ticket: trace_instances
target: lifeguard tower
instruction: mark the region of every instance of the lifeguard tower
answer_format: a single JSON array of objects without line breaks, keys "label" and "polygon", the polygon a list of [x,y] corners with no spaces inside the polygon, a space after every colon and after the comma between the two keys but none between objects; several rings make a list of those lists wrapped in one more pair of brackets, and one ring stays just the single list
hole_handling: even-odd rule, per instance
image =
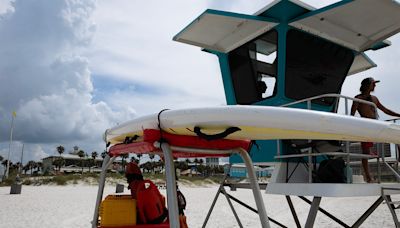
[{"label": "lifeguard tower", "polygon": [[[200,47],[205,51],[216,55],[219,60],[227,104],[238,105],[282,106],[332,112],[337,112],[341,98],[345,106],[345,114],[349,114],[349,106],[352,98],[340,95],[342,86],[347,77],[377,66],[364,52],[390,46],[390,41],[384,40],[400,31],[400,6],[398,2],[390,0],[344,0],[320,9],[316,9],[302,2],[295,0],[276,0],[253,15],[249,15],[213,10],[207,10],[173,38],[176,41]],[[295,153],[292,142],[265,140],[267,141],[257,141],[258,147],[252,147],[251,158],[256,163],[276,163],[275,172],[267,188],[267,193],[286,195],[290,206],[292,204],[289,196],[314,196],[305,227],[312,227],[319,208],[321,197],[378,196],[376,202],[351,226],[344,223],[324,210],[320,210],[344,227],[358,227],[386,198],[397,228],[400,226],[389,197],[393,192],[400,193],[398,185],[368,184],[353,184],[349,177],[347,183],[339,184],[313,183],[312,169],[316,167],[312,161],[327,155],[344,157],[348,163],[352,156],[360,158],[365,155],[349,154],[349,143],[344,141],[343,152],[335,150],[319,150],[320,154],[316,154],[312,145],[303,153]],[[301,227],[292,205],[292,211],[297,227]],[[230,157],[230,163],[242,162],[239,157]],[[307,165],[298,167],[299,159],[304,160]],[[400,176],[394,171],[394,175]]]}]

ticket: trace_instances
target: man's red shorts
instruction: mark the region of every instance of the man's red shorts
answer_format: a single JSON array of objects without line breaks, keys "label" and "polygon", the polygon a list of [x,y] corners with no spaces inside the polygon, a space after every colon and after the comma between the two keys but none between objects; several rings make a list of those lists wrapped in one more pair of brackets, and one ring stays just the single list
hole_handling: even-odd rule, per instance
[{"label": "man's red shorts", "polygon": [[373,148],[373,143],[371,142],[361,142],[361,146],[363,153],[370,153],[370,150],[369,150],[372,146]]}]

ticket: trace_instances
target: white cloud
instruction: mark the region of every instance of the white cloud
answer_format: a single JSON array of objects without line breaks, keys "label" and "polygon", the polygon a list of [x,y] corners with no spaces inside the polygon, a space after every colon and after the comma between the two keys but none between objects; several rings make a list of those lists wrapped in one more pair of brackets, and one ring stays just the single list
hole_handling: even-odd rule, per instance
[{"label": "white cloud", "polygon": [[103,101],[93,102],[93,86],[87,58],[81,53],[90,44],[95,31],[95,27],[92,16],[96,6],[96,0],[78,0],[34,1],[14,0],[11,4],[12,9],[2,14],[0,18],[0,42],[2,46],[0,53],[0,78],[2,82],[0,86],[0,140],[4,142],[1,146],[5,149],[9,139],[10,120],[12,111],[17,111],[17,117],[15,121],[14,140],[29,143],[27,156],[33,159],[37,159],[52,152],[55,148],[54,144],[64,143],[71,146],[75,144],[87,146],[87,150],[99,150],[101,142],[101,134],[118,120],[131,118],[135,115],[132,110],[113,110]]},{"label": "white cloud", "polygon": [[8,13],[6,12],[12,10],[11,1],[12,0],[0,0],[0,17],[2,13],[3,14]]}]

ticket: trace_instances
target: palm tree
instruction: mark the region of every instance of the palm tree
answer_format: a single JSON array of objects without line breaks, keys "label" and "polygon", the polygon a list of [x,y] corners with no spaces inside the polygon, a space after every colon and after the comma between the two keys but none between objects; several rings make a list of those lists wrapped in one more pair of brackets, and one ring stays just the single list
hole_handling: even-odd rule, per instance
[{"label": "palm tree", "polygon": [[138,160],[138,164],[140,164],[140,160],[143,155],[144,154],[137,154]]},{"label": "palm tree", "polygon": [[124,171],[125,169],[126,161],[125,161],[129,156],[129,154],[122,154],[121,156],[122,160],[121,164],[122,162],[122,167]]},{"label": "palm tree", "polygon": [[18,162],[16,163],[18,174],[19,172],[22,168],[22,166],[21,162]]},{"label": "palm tree", "polygon": [[63,154],[65,150],[65,149],[62,145],[58,145],[60,146],[56,147],[57,152],[60,154],[60,158],[62,153]]},{"label": "palm tree", "polygon": [[93,159],[94,160],[98,157],[98,153],[95,151],[94,150],[91,154],[91,156]]},{"label": "palm tree", "polygon": [[101,154],[102,159],[103,159],[102,163],[103,163],[105,158],[107,155],[107,150],[104,150]]},{"label": "palm tree", "polygon": [[[58,171],[60,171],[61,167],[63,167],[65,165],[65,161],[64,158],[60,157],[58,158],[53,161],[53,165],[57,168],[58,168]],[[38,166],[39,168],[39,165]]]},{"label": "palm tree", "polygon": [[94,160],[100,155],[96,152],[98,151],[93,151],[91,154],[91,156],[93,159]]},{"label": "palm tree", "polygon": [[4,167],[4,171],[3,175],[5,176],[7,167],[7,160],[8,159],[4,160],[4,157],[1,163]]},{"label": "palm tree", "polygon": [[131,162],[136,162],[137,160],[137,159],[134,154],[131,158]]},{"label": "palm tree", "polygon": [[58,166],[58,168],[59,172],[61,168],[64,164],[65,166],[65,161],[61,161],[61,155],[64,153],[65,149],[62,145],[60,145],[56,147],[56,149],[60,156],[60,159],[58,159],[53,162],[57,169]]},{"label": "palm tree", "polygon": [[83,175],[83,157],[85,156],[85,152],[83,150],[79,150],[77,154],[81,159],[81,163],[82,173]]},{"label": "palm tree", "polygon": [[149,154],[149,157],[151,161],[152,163],[152,161],[155,157],[155,155],[153,154]]},{"label": "palm tree", "polygon": [[187,164],[191,163],[190,159],[187,158],[185,161]]},{"label": "palm tree", "polygon": [[[92,160],[91,165],[96,166],[96,161],[95,161],[98,156],[98,153],[95,151],[94,150],[91,154]],[[89,166],[89,171],[90,173],[90,169],[91,169]]]},{"label": "palm tree", "polygon": [[37,171],[40,172],[38,171],[42,170],[43,163],[41,162],[37,162]]},{"label": "palm tree", "polygon": [[0,154],[0,165],[4,159]]},{"label": "palm tree", "polygon": [[36,162],[32,160],[28,162],[26,166],[29,168],[30,172],[31,176],[33,172],[32,169],[36,166]]},{"label": "palm tree", "polygon": [[30,168],[26,165],[24,166],[23,167],[24,174],[26,174],[29,169]]},{"label": "palm tree", "polygon": [[153,160],[155,157],[155,155],[153,154],[149,154],[149,157],[151,165],[151,173],[155,174],[154,173],[154,171],[155,165],[153,161]]}]

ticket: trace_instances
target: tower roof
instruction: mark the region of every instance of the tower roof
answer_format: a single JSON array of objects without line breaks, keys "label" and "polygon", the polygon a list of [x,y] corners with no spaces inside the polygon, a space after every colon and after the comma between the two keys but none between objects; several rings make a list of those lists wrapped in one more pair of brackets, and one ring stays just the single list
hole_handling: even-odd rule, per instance
[{"label": "tower roof", "polygon": [[184,29],[173,38],[173,40],[216,51],[226,53],[238,47],[262,34],[271,29],[279,23],[275,20],[270,18],[220,11],[214,10],[207,10],[203,13]]},{"label": "tower roof", "polygon": [[400,4],[392,0],[344,0],[334,4],[318,9],[312,7],[298,0],[276,0],[253,15],[249,15],[213,10],[207,10],[173,38],[174,40],[212,50],[226,53],[264,33],[280,23],[284,22],[288,22],[290,26],[323,38],[358,52],[362,52],[375,47],[389,37],[400,32]]},{"label": "tower roof", "polygon": [[312,11],[292,20],[289,24],[296,28],[326,39],[353,50],[360,52],[373,48],[376,44],[393,35],[400,32],[400,4],[392,0],[352,0],[354,1],[345,0],[314,11]]}]

